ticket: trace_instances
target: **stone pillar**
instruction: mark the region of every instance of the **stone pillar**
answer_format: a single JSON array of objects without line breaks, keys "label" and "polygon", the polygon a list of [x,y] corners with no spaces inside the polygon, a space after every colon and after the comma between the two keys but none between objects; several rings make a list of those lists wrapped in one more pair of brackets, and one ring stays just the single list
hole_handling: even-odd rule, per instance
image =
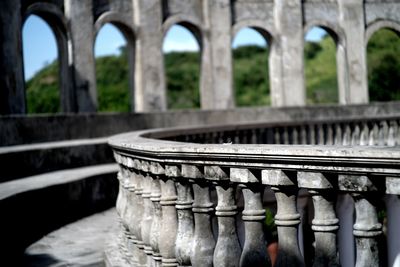
[{"label": "stone pillar", "polygon": [[242,191],[244,199],[244,209],[242,213],[242,218],[244,223],[245,233],[245,238],[243,248],[240,259],[240,267],[255,266],[272,266],[267,254],[266,243],[264,232],[265,209],[264,209],[262,200],[263,196],[264,186],[260,184],[261,176],[261,172],[243,168],[230,168],[230,181],[241,183]]},{"label": "stone pillar", "polygon": [[288,0],[286,1],[275,1],[274,10],[274,18],[277,35],[273,41],[272,47],[270,52],[271,62],[271,75],[272,79],[271,84],[271,100],[273,106],[301,106],[305,105],[305,90],[303,68],[304,70],[304,61],[303,56],[304,44],[302,10],[302,1],[298,0]]},{"label": "stone pillar", "polygon": [[335,203],[337,191],[334,179],[328,177],[321,173],[307,172],[298,172],[297,177],[299,187],[306,188],[312,196],[314,207],[314,218],[312,222],[312,230],[314,231],[315,241],[315,254],[313,266],[340,266],[337,250],[337,231],[339,228],[339,221],[336,216],[335,211]]},{"label": "stone pillar", "polygon": [[222,266],[239,267],[241,250],[236,228],[236,219],[237,209],[235,197],[235,191],[236,187],[228,182],[223,182],[221,181],[216,184],[216,188],[218,199],[218,204],[216,208],[216,215],[218,218],[218,237],[214,252],[214,256],[213,260],[214,266]]},{"label": "stone pillar", "polygon": [[379,258],[379,247],[380,237],[382,233],[382,225],[378,220],[378,204],[380,197],[380,190],[382,185],[378,184],[378,179],[372,179],[372,177],[351,175],[339,175],[339,187],[341,190],[350,192],[354,200],[355,204],[356,219],[353,228],[353,233],[356,243],[356,267],[363,266],[382,266],[383,259]]},{"label": "stone pillar", "polygon": [[345,62],[340,62],[339,69],[345,69],[347,74],[345,82],[349,83],[344,88],[345,92],[341,92],[340,99],[340,104],[350,104],[367,103],[369,100],[367,81],[366,54],[364,44],[365,44],[364,37],[365,30],[363,0],[338,0],[339,8],[339,21],[340,27],[344,30],[346,42],[344,47],[345,51]]},{"label": "stone pillar", "polygon": [[164,68],[162,49],[163,36],[162,31],[162,1],[158,0],[133,0],[134,8],[134,23],[137,27],[136,45],[135,80],[135,105],[136,111],[144,112],[162,110],[166,110],[166,94]]},{"label": "stone pillar", "polygon": [[26,106],[24,84],[23,64],[22,53],[22,41],[21,43],[22,29],[21,6],[20,0],[5,0],[1,2],[0,15],[0,67],[1,71],[0,78],[0,114],[21,114],[26,113]]},{"label": "stone pillar", "polygon": [[275,223],[277,226],[279,242],[279,249],[276,266],[305,266],[304,261],[300,252],[298,237],[298,229],[300,222],[300,215],[297,210],[297,195],[298,191],[296,178],[293,173],[287,173],[281,170],[262,170],[262,179],[263,183],[271,186],[272,190],[274,190],[277,203],[277,213],[275,217]]},{"label": "stone pillar", "polygon": [[72,57],[72,63],[73,73],[77,102],[77,112],[95,112],[98,106],[97,101],[96,79],[95,74],[94,49],[94,20],[92,10],[92,1],[70,0],[65,0],[65,13],[70,25],[72,44],[69,45],[69,49],[74,51],[69,51]]},{"label": "stone pillar", "polygon": [[232,75],[231,26],[231,9],[229,0],[214,0],[210,1],[206,0],[204,4],[205,14],[205,25],[207,26],[209,33],[207,39],[210,42],[206,42],[203,51],[209,62],[211,70],[211,82],[208,84],[209,88],[202,87],[202,97],[201,104],[203,109],[225,109],[234,107],[234,101]]}]

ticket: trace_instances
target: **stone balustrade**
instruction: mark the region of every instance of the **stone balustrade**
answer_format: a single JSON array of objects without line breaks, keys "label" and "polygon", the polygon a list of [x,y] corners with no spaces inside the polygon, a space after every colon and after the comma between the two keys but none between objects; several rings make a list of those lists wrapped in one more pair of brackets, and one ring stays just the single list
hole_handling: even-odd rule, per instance
[{"label": "stone balustrade", "polygon": [[[379,266],[392,265],[400,251],[398,236],[400,181],[400,142],[399,117],[363,120],[302,122],[279,125],[267,123],[199,128],[151,130],[119,135],[109,139],[119,166],[120,193],[117,202],[117,210],[121,220],[120,250],[130,266],[271,266],[270,256],[267,252],[265,194],[274,196],[277,205],[274,223],[277,228],[279,248],[275,266]],[[309,221],[304,215],[298,203],[300,190],[309,200]],[[344,205],[350,205],[355,216],[345,216],[340,212]],[[344,232],[349,217],[352,225],[351,233]],[[353,250],[346,250],[339,245],[351,242]],[[308,225],[314,235],[307,236],[303,229]]]}]

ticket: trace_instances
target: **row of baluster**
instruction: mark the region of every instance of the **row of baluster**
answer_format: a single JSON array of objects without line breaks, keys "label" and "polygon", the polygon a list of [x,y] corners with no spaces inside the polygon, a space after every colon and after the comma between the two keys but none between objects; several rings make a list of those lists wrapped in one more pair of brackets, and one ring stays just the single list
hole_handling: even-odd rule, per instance
[{"label": "row of baluster", "polygon": [[[379,266],[380,262],[378,241],[382,231],[382,226],[377,217],[377,200],[385,192],[385,180],[367,176],[333,175],[304,171],[290,172],[279,170],[264,170],[254,171],[243,168],[233,168],[229,170],[216,166],[194,166],[190,165],[172,166],[162,166],[156,163],[114,154],[121,167],[118,177],[121,184],[117,202],[117,211],[121,219],[123,229],[121,248],[128,262],[133,266],[270,266],[270,261],[266,251],[266,243],[263,230],[265,215],[262,198],[265,185],[270,186],[274,192],[277,203],[277,213],[275,217],[279,241],[279,251],[276,266],[305,266],[304,259],[300,252],[298,238],[298,227],[301,221],[296,207],[298,188],[306,188],[312,197],[314,208],[314,217],[312,224],[315,241],[315,251],[314,266],[340,266],[337,244],[337,232],[340,224],[335,212],[335,203],[338,190],[351,193],[355,203],[356,220],[353,227],[353,234],[356,241],[356,266]],[[240,244],[236,228],[236,218],[238,211],[235,196],[235,189],[238,184],[242,188],[244,205],[242,216],[245,232],[244,245]],[[218,234],[215,242],[213,234],[211,219],[215,211],[218,221]],[[216,187],[218,203],[215,209],[210,198],[210,184]],[[396,182],[398,178],[387,178],[386,183]]]},{"label": "row of baluster", "polygon": [[188,134],[174,138],[175,141],[181,141],[207,144],[212,143],[257,144],[299,144],[322,145],[367,145],[392,146],[400,144],[400,121],[394,120],[354,122],[316,123],[300,125],[279,126],[236,130],[224,130],[205,133],[193,134]]}]

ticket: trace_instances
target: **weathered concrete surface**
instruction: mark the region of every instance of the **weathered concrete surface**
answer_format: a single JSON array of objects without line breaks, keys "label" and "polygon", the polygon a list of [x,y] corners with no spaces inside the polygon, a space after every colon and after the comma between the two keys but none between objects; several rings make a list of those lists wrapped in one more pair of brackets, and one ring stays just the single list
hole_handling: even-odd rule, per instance
[{"label": "weathered concrete surface", "polygon": [[79,266],[104,266],[104,252],[109,241],[116,238],[117,232],[117,216],[114,208],[93,215],[67,225],[47,235],[27,248],[25,252],[23,267],[46,267]]}]

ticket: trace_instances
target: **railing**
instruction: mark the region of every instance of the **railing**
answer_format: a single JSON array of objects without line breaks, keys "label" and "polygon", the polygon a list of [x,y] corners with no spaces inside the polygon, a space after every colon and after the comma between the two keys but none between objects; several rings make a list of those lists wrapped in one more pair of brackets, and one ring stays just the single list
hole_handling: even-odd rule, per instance
[{"label": "railing", "polygon": [[[265,228],[265,195],[275,196],[277,207],[274,223],[277,228],[279,248],[276,262],[272,260],[276,266],[353,266],[376,266],[392,264],[400,253],[398,237],[400,181],[400,140],[399,117],[362,120],[320,121],[292,123],[283,125],[261,124],[183,129],[168,129],[137,132],[115,136],[109,142],[113,148],[115,157],[120,166],[119,174],[120,190],[116,207],[121,220],[120,247],[126,261],[133,266],[271,266],[271,261],[266,249]],[[309,204],[312,236],[305,231],[310,221],[298,207],[299,190],[313,201]],[[352,236],[345,228],[352,223]],[[356,214],[353,222],[352,205]],[[383,198],[386,202],[386,209],[382,204]]]}]

